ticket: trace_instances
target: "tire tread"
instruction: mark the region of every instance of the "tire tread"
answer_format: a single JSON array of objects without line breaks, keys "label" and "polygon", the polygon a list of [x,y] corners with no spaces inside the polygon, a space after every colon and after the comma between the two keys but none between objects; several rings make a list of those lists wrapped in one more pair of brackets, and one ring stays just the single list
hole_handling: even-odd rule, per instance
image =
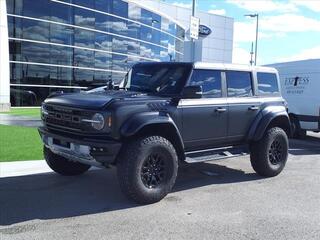
[{"label": "tire tread", "polygon": [[[172,188],[175,182],[175,181],[171,182],[166,188],[162,194],[156,196],[152,195],[147,196],[140,193],[140,189],[137,188],[137,185],[132,183],[131,179],[133,174],[138,174],[137,172],[133,172],[134,166],[139,159],[138,158],[144,147],[148,145],[161,145],[167,147],[176,157],[176,151],[172,144],[166,139],[160,136],[151,136],[139,138],[128,143],[124,146],[125,150],[124,152],[120,153],[117,164],[119,183],[122,190],[127,197],[138,203],[145,204],[153,203],[158,201],[164,197]],[[173,178],[176,179],[177,173],[175,170]],[[173,160],[177,163],[177,157]]]},{"label": "tire tread", "polygon": [[284,164],[279,169],[275,170],[271,168],[270,167],[268,156],[268,151],[267,147],[270,143],[271,140],[277,135],[282,135],[282,137],[285,137],[287,146],[285,147],[288,147],[288,143],[287,136],[284,130],[278,127],[274,127],[267,130],[262,139],[256,142],[251,143],[250,148],[250,158],[251,164],[255,172],[262,176],[267,177],[272,177],[278,175],[283,169],[287,159],[288,154],[287,153],[286,158]]}]

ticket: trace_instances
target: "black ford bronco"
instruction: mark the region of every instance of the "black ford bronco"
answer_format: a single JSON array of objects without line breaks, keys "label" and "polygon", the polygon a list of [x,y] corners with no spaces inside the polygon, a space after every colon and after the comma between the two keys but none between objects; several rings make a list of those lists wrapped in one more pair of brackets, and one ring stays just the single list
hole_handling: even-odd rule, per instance
[{"label": "black ford bronco", "polygon": [[75,93],[56,93],[45,100],[41,108],[43,125],[39,130],[44,146],[44,156],[49,166],[56,172],[62,175],[78,175],[84,173],[92,166],[103,167],[116,166],[121,189],[130,198],[139,203],[151,203],[159,201],[170,192],[175,183],[179,164],[207,161],[243,155],[249,153],[253,169],[260,175],[270,177],[278,175],[284,168],[288,155],[288,136],[291,132],[289,119],[286,109],[286,104],[280,93],[278,75],[277,71],[272,68],[203,63],[138,63],[132,67],[118,87],[112,84],[85,92]]}]

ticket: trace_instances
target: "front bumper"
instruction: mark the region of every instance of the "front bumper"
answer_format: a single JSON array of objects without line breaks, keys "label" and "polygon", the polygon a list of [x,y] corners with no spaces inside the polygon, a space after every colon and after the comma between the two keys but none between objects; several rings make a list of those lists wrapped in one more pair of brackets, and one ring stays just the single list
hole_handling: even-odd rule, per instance
[{"label": "front bumper", "polygon": [[42,140],[45,146],[50,149],[54,153],[64,157],[70,160],[84,163],[90,165],[99,167],[106,166],[110,164],[114,163],[122,145],[121,143],[113,140],[97,140],[86,138],[87,139],[65,136],[48,131],[45,127],[39,127],[38,130]]}]

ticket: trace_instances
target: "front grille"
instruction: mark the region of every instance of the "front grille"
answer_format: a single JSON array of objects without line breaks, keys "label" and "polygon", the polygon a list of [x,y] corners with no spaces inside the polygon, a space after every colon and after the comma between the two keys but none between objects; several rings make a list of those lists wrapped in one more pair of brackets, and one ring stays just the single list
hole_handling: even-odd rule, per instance
[{"label": "front grille", "polygon": [[48,113],[45,117],[44,120],[47,125],[56,128],[65,128],[78,131],[84,130],[84,124],[81,124],[81,119],[85,117],[89,117],[91,114],[90,112],[82,111],[79,110],[66,107],[47,105],[46,104],[45,108]]}]

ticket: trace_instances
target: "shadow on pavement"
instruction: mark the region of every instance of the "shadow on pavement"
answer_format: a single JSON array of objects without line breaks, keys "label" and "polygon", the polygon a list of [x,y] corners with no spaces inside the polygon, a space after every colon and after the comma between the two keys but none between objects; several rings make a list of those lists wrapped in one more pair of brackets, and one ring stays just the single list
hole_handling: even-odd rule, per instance
[{"label": "shadow on pavement", "polygon": [[307,136],[303,139],[290,139],[290,147],[289,152],[290,154],[299,156],[300,155],[309,155],[320,154],[320,138],[317,133],[312,135],[309,135]]},{"label": "shadow on pavement", "polygon": [[[140,206],[127,200],[120,190],[117,180],[116,168],[106,170],[93,170],[81,176],[73,177],[65,177],[52,173],[14,177],[0,178],[0,226],[4,226],[36,219],[56,219],[79,216],[131,208]],[[178,177],[173,192],[177,192],[189,189],[210,185],[214,185],[252,181],[259,180],[259,176],[253,173],[246,173],[240,170],[229,168],[225,166],[209,163],[200,163],[180,167]],[[320,153],[320,138],[312,136],[308,136],[305,140],[290,140],[290,153],[294,155],[301,155],[316,154]]]},{"label": "shadow on pavement", "polygon": [[[111,211],[130,208],[140,206],[127,200],[120,190],[116,176],[116,169],[108,170],[92,170],[81,176],[73,177],[63,177],[53,173],[14,177],[0,178],[0,225],[8,225],[36,219],[57,219]],[[181,167],[176,184],[172,192],[174,192],[215,184],[238,183],[236,182],[253,181],[259,179],[258,175],[214,164],[204,163]]]}]

